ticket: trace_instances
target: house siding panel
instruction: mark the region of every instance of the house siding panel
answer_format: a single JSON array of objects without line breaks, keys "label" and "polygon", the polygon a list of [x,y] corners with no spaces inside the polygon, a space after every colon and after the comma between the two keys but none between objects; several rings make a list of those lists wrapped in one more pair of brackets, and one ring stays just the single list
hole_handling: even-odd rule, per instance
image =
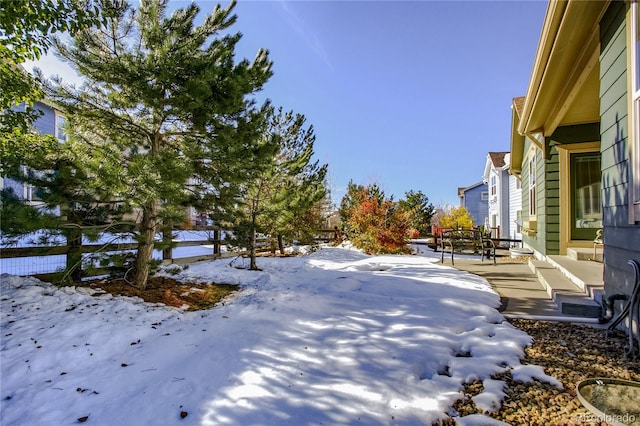
[{"label": "house siding panel", "polygon": [[[626,71],[626,54],[624,53],[626,38],[624,31],[618,31],[615,35],[614,42],[615,46],[611,46],[610,52],[612,60],[600,63],[601,73],[601,87],[607,89],[614,85],[614,82],[617,80],[621,70]],[[604,59],[608,59],[610,57],[605,55]]]},{"label": "house siding panel", "polygon": [[[625,144],[619,142],[627,139],[623,138],[618,142],[613,144],[605,145],[601,146],[601,167],[603,171],[611,171],[608,169],[613,169],[615,176],[611,175],[616,179],[612,182],[623,183],[628,183],[628,165],[627,161],[621,161],[620,159],[625,157],[625,153],[620,151],[626,148]],[[615,140],[615,136],[603,134],[603,140]]]},{"label": "house siding panel", "polygon": [[510,175],[508,180],[509,192],[509,215],[510,233],[509,238],[518,239],[522,239],[522,234],[518,232],[518,226],[516,222],[518,219],[518,210],[522,215],[525,210],[523,208],[522,192],[520,188],[517,187],[518,183],[518,177]]},{"label": "house siding panel", "polygon": [[[620,184],[618,185],[608,185],[603,188],[604,203],[604,208],[624,208],[628,209],[628,193],[626,184]],[[627,224],[629,218],[626,217],[622,218],[621,217],[619,222]]]},{"label": "house siding panel", "polygon": [[[627,101],[626,92],[627,88],[626,81],[627,80],[626,73],[623,73],[611,88],[616,90],[614,91],[609,91],[607,96],[601,96],[601,119],[603,123],[607,123],[615,128],[615,124],[623,117],[621,115],[624,111],[624,116],[626,116],[627,110]],[[602,110],[602,105],[608,106],[606,110]]]},{"label": "house siding panel", "polygon": [[536,172],[537,180],[536,190],[537,204],[536,208],[538,228],[537,243],[540,253],[546,254],[547,247],[546,244],[546,240],[544,231],[546,228],[547,219],[546,210],[547,201],[545,197],[545,181],[543,177],[544,175],[545,165],[543,159],[542,153],[540,150],[536,150],[536,162],[537,168]]},{"label": "house siding panel", "polygon": [[24,184],[13,179],[9,178],[3,178],[3,189],[9,191],[22,200],[24,197]]},{"label": "house siding panel", "polygon": [[[629,161],[617,162],[624,154],[620,153],[619,150],[624,147],[620,144],[616,144],[612,147],[606,148],[602,153],[602,167],[604,199],[604,205],[621,205],[620,202],[628,205],[628,193],[627,188],[629,172]],[[614,192],[605,192],[611,188],[619,188]],[[609,195],[615,195],[615,198],[610,198]]]},{"label": "house siding panel", "polygon": [[501,237],[504,238],[509,238],[512,233],[511,228],[515,226],[511,224],[509,216],[509,197],[510,193],[509,188],[509,174],[505,169],[500,172],[500,193]]},{"label": "house siding panel", "polygon": [[41,103],[38,102],[35,104],[35,108],[43,112],[43,115],[37,118],[34,122],[34,126],[40,133],[45,134],[50,134],[55,135],[55,111],[51,108]]},{"label": "house siding panel", "polygon": [[556,174],[560,172],[560,168],[557,159],[551,158],[547,164],[547,169],[546,169],[548,174],[552,173]]},{"label": "house siding panel", "polygon": [[482,193],[488,191],[488,186],[485,184],[479,184],[479,185],[468,188],[470,189],[465,190],[463,199],[461,200],[461,204],[468,210],[474,221],[474,225],[479,226],[484,224],[485,219],[488,215],[488,200],[482,200]]},{"label": "house siding panel", "polygon": [[[523,241],[525,245],[539,253],[544,254],[546,249],[543,230],[545,222],[544,207],[544,182],[542,178],[543,174],[543,162],[541,150],[536,149],[536,166],[537,164],[536,179],[537,183],[536,190],[537,203],[536,208],[537,215],[536,217],[538,234],[534,235],[522,235]],[[522,206],[523,222],[530,220],[529,213],[530,209],[529,188],[530,190],[529,173],[529,162],[526,155],[522,167]],[[525,143],[524,152],[527,153],[531,148],[532,142],[525,138]]]},{"label": "house siding panel", "polygon": [[560,191],[559,154],[557,148],[553,147],[547,147],[547,155],[548,159],[545,162],[545,207],[544,214],[546,219],[545,226],[546,254],[549,255],[559,254],[560,250],[559,238],[560,216]]},{"label": "house siding panel", "polygon": [[[521,192],[522,194],[521,203],[524,220],[525,220],[529,217],[530,205],[529,193],[530,183],[528,178],[529,174],[529,165],[525,158],[522,163],[521,178]],[[522,238],[528,239],[526,236]]]},{"label": "house siding panel", "polygon": [[[55,135],[55,113],[54,109],[40,102],[36,102],[33,107],[43,113],[33,122],[33,126],[42,134],[51,134]],[[24,199],[27,192],[27,185],[22,181],[10,177],[2,178],[2,183],[1,187],[5,189],[10,190],[19,198]],[[23,110],[24,106],[19,107]]]},{"label": "house siding panel", "polygon": [[619,55],[621,51],[625,49],[626,43],[624,39],[613,40],[622,33],[623,35],[626,28],[621,27],[620,23],[624,23],[626,11],[625,5],[623,1],[615,0],[609,7],[600,22],[601,59],[600,57],[601,70],[608,68],[607,65],[612,63]]},{"label": "house siding panel", "polygon": [[624,2],[613,2],[600,22],[601,42],[601,74],[600,78],[601,138],[603,196],[604,252],[604,269],[605,291],[607,295],[622,293],[630,294],[635,274],[627,263],[629,259],[640,260],[640,225],[632,225],[628,223],[628,174],[629,170],[628,157],[628,118],[626,43],[626,24],[625,19],[626,7]]}]

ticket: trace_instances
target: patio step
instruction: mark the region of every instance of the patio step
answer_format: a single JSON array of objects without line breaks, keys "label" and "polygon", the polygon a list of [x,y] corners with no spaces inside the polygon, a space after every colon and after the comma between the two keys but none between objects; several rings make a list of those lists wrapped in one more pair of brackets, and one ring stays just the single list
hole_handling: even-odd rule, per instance
[{"label": "patio step", "polygon": [[[537,260],[533,259],[529,260],[529,266],[536,275],[549,296],[564,315],[597,318],[601,315],[600,301],[602,296],[601,286],[593,276],[595,270],[588,265],[585,270],[583,262],[578,265],[566,262],[565,256],[556,256],[564,259],[553,259],[554,256],[548,256],[548,261]],[[601,277],[601,264],[599,271]]]},{"label": "patio step", "polygon": [[567,248],[567,256],[573,260],[584,261],[593,261],[603,263],[603,251],[602,247],[599,247],[594,250],[593,248]]},{"label": "patio step", "polygon": [[591,297],[599,303],[602,301],[597,297],[601,296],[604,290],[603,265],[597,262],[576,260],[568,256],[553,255],[549,255],[546,260],[558,270],[570,281],[584,291],[584,293]]}]

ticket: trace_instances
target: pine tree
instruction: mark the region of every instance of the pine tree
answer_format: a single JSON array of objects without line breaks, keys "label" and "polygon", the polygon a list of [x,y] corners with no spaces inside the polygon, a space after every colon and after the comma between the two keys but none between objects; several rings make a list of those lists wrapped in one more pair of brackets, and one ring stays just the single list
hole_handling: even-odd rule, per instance
[{"label": "pine tree", "polygon": [[71,137],[79,142],[76,153],[95,185],[109,187],[113,196],[139,211],[135,266],[127,277],[133,285],[144,288],[147,282],[156,233],[162,227],[170,227],[182,219],[180,212],[189,204],[204,206],[213,202],[224,203],[234,199],[234,194],[255,158],[262,112],[248,96],[258,91],[271,75],[271,63],[265,50],[260,50],[252,63],[245,59],[234,63],[234,49],[241,37],[239,33],[222,35],[237,21],[232,12],[235,2],[224,8],[217,5],[198,27],[194,24],[200,10],[196,3],[175,11],[170,17],[166,16],[167,0],[142,0],[137,10],[118,0],[102,0],[103,23],[97,27],[76,34],[68,45],[58,39],[55,44],[60,55],[76,68],[86,81],[79,89],[55,79],[46,87],[47,94],[67,113]]},{"label": "pine tree", "polygon": [[315,136],[313,126],[305,127],[306,117],[301,114],[295,114],[291,111],[285,113],[281,106],[272,118],[271,133],[279,135],[280,147],[277,157],[274,176],[277,184],[267,200],[267,212],[264,216],[262,222],[267,234],[277,237],[279,249],[283,250],[282,239],[303,239],[308,242],[311,235],[320,228],[324,217],[318,204],[323,202],[327,193],[326,185],[327,165],[320,165],[319,161],[311,162],[314,151]]},{"label": "pine tree", "polygon": [[[22,178],[36,189],[39,198],[48,211],[59,209],[60,214],[58,226],[49,226],[47,230],[51,233],[64,235],[67,245],[66,268],[59,281],[79,281],[83,274],[82,238],[87,236],[89,240],[97,240],[102,233],[109,232],[115,233],[129,230],[132,224],[121,221],[125,213],[131,213],[129,204],[117,199],[112,187],[104,185],[102,181],[94,179],[94,175],[90,174],[92,163],[96,159],[77,155],[83,152],[83,145],[73,138],[61,143],[55,153],[47,156],[47,168],[42,167],[38,170],[31,170]],[[110,255],[103,254],[107,259]]]},{"label": "pine tree", "polygon": [[431,219],[434,214],[434,206],[429,201],[428,197],[420,191],[416,192],[412,190],[405,193],[405,199],[399,201],[400,206],[409,213],[411,220],[411,226],[420,235],[428,234],[430,230]]},{"label": "pine tree", "polygon": [[314,208],[326,195],[325,179],[328,165],[319,165],[318,161],[312,162],[313,148],[315,137],[312,125],[305,129],[305,115],[285,112],[281,106],[277,111],[273,108],[269,108],[262,136],[262,142],[265,149],[273,150],[270,161],[253,169],[252,178],[246,182],[244,190],[244,201],[238,200],[238,208],[234,213],[236,237],[250,248],[250,269],[257,270],[256,257],[256,233],[263,233],[278,239],[280,247],[284,236],[293,237],[297,235],[311,233],[310,228],[320,226],[314,215]]}]

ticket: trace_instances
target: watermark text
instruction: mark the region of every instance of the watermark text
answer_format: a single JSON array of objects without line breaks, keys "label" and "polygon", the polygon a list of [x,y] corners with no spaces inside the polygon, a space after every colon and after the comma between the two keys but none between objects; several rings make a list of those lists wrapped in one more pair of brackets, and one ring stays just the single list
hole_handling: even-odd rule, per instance
[{"label": "watermark text", "polygon": [[590,422],[603,421],[609,423],[615,423],[630,424],[636,422],[636,416],[633,414],[608,414],[596,415],[592,413],[580,413],[576,415],[576,420],[584,423]]}]

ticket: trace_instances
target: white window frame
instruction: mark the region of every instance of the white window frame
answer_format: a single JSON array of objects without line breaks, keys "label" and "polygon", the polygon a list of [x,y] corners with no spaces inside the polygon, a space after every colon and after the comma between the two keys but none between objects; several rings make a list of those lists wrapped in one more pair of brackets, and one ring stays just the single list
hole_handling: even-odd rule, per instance
[{"label": "white window frame", "polygon": [[24,199],[29,202],[31,202],[35,201],[34,198],[35,188],[34,186],[30,184],[26,184],[25,187],[25,194]]},{"label": "white window frame", "polygon": [[640,71],[639,67],[640,59],[640,50],[638,45],[640,37],[640,6],[637,0],[633,0],[630,5],[629,34],[629,42],[628,44],[630,53],[629,58],[630,70],[629,74],[630,100],[629,118],[630,122],[629,162],[630,166],[629,211],[629,223],[634,223],[640,221]]},{"label": "white window frame", "polygon": [[530,157],[528,161],[529,193],[529,197],[528,201],[529,207],[529,217],[537,217],[537,191],[536,184],[537,178],[536,174],[537,170],[537,159],[536,152],[537,151],[533,150]]},{"label": "white window frame", "polygon": [[60,120],[63,120],[62,126],[66,125],[66,117],[62,114],[56,111],[55,114],[55,130],[54,128],[55,133],[54,135],[58,140],[63,141],[63,142],[67,140],[67,136],[64,132],[61,126]]},{"label": "white window frame", "polygon": [[490,183],[491,187],[490,188],[490,192],[491,196],[495,196],[497,193],[497,177],[494,175],[492,175],[490,179]]}]

